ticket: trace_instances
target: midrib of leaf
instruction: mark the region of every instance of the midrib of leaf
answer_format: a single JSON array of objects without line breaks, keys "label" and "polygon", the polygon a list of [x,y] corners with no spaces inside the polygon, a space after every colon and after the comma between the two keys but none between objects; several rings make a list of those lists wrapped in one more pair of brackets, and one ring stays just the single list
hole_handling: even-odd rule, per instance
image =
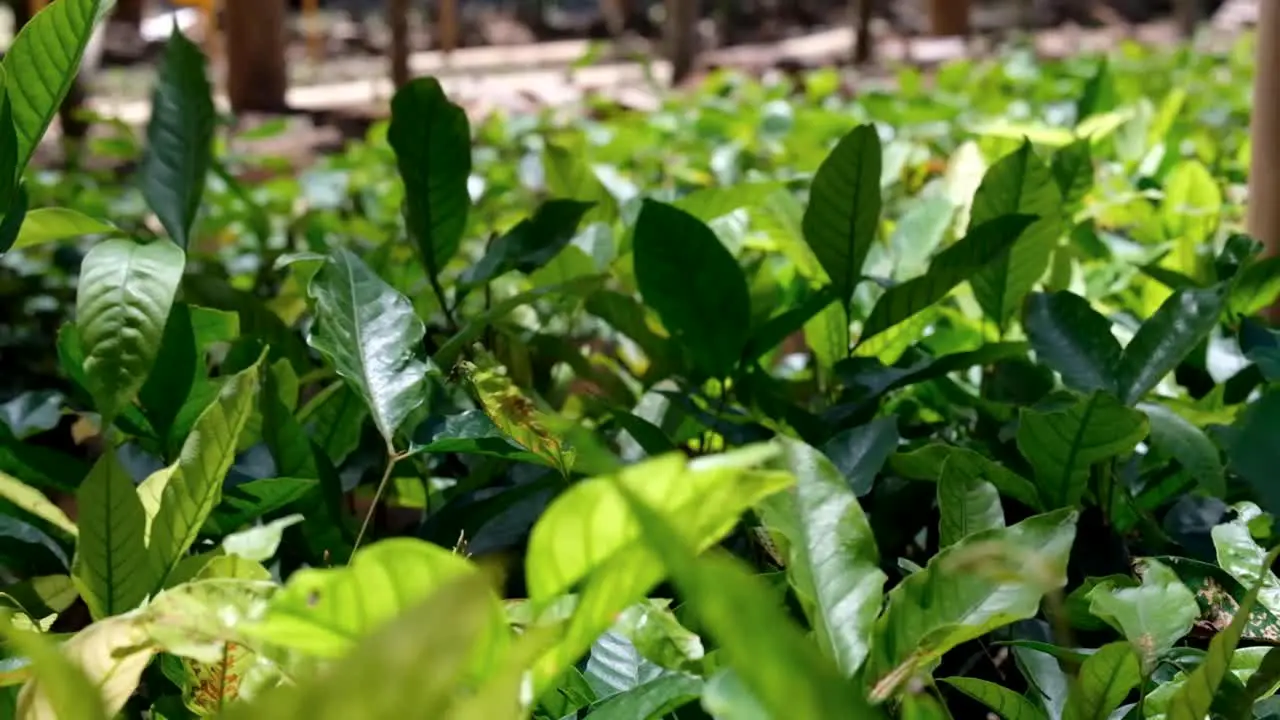
[{"label": "midrib of leaf", "polygon": [[[1013,254],[1021,238],[1019,238],[1004,251],[1000,264],[1002,268],[1001,280],[999,284],[996,323],[999,333],[1003,338],[1006,324],[1004,306],[1012,263]],[[1017,213],[1020,208],[1026,182],[1027,167],[1031,150],[1027,149],[1020,166],[1017,188],[1012,210],[1003,214]],[[1030,229],[1030,225],[1023,230],[1024,235]],[[1036,222],[1040,222],[1039,218]]]},{"label": "midrib of leaf", "polygon": [[[1098,397],[1098,393],[1092,393],[1089,397],[1085,410],[1078,425],[1077,430],[1070,439],[1068,456],[1062,466],[1062,474],[1055,495],[1055,499],[1058,503],[1062,503],[1066,496],[1065,490],[1069,485],[1075,460],[1079,453],[1083,436],[1087,429]],[[1065,439],[1058,431],[1054,423],[1046,423],[1049,427],[1054,427],[1054,431],[1060,438]],[[1066,410],[1070,414],[1071,410]]]},{"label": "midrib of leaf", "polygon": [[[123,280],[112,295],[118,300],[107,307],[107,313],[113,308],[129,308],[128,300],[136,299],[130,291],[130,279],[136,252],[129,251],[124,270]],[[121,311],[119,320],[111,323],[112,335],[119,336],[124,328],[129,314]],[[123,363],[117,363],[114,384],[118,384],[123,380],[127,381],[129,373]],[[112,418],[104,418],[104,423],[109,423]],[[115,412],[120,412],[123,408],[117,408]]]},{"label": "midrib of leaf", "polygon": [[856,234],[858,215],[858,200],[861,196],[863,181],[862,173],[858,172],[853,184],[851,201],[851,210],[848,221],[847,234],[849,240],[848,251],[844,265],[844,289],[848,291],[848,297],[842,299],[842,304],[846,311],[846,315],[851,314],[851,308],[853,301],[854,279],[859,272],[861,268],[855,270],[854,266],[857,238]]}]

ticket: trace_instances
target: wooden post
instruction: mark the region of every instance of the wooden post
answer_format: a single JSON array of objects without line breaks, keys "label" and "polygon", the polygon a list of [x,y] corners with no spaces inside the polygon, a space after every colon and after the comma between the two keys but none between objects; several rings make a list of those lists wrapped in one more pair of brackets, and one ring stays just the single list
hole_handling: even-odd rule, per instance
[{"label": "wooden post", "polygon": [[[1251,134],[1252,151],[1249,184],[1248,228],[1251,235],[1263,244],[1267,255],[1280,255],[1280,0],[1261,0],[1259,12]],[[1269,310],[1271,318],[1280,322],[1280,302]]]},{"label": "wooden post", "polygon": [[286,0],[225,0],[225,54],[227,70],[227,91],[233,111],[279,112],[287,109],[285,97],[288,83],[286,60]]},{"label": "wooden post", "polygon": [[1202,16],[1201,0],[1175,0],[1175,15],[1181,35],[1185,38],[1193,37]]},{"label": "wooden post", "polygon": [[439,36],[441,52],[450,53],[459,47],[460,29],[459,5],[457,0],[439,0]]},{"label": "wooden post", "polygon": [[864,65],[870,63],[874,56],[873,38],[871,32],[873,0],[850,0],[850,11],[851,21],[855,23],[854,34],[853,60],[855,65]]},{"label": "wooden post", "polygon": [[390,72],[392,83],[395,88],[399,88],[407,84],[411,78],[409,63],[409,31],[408,22],[409,0],[387,0],[387,19],[391,31],[389,52]]},{"label": "wooden post", "polygon": [[672,65],[672,84],[678,84],[687,78],[692,72],[696,58],[697,42],[698,4],[696,0],[665,0],[664,33],[668,58]]},{"label": "wooden post", "polygon": [[930,33],[935,36],[969,36],[969,0],[930,0]]}]

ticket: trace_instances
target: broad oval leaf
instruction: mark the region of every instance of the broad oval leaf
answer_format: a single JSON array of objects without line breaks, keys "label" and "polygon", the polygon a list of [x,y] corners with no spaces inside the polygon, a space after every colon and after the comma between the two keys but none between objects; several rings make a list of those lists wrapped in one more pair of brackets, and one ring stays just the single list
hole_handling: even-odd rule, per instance
[{"label": "broad oval leaf", "polygon": [[974,197],[970,215],[970,231],[996,218],[1016,213],[1034,216],[1039,219],[1021,234],[1012,248],[976,274],[971,281],[974,294],[985,314],[1002,328],[1020,307],[1025,296],[1041,278],[1049,264],[1049,260],[1062,229],[1062,197],[1050,169],[1035,153],[1029,140],[1021,148],[998,161],[988,169]]},{"label": "broad oval leaf", "polygon": [[1175,291],[1140,328],[1125,348],[1123,356],[1117,369],[1117,383],[1121,398],[1129,405],[1136,404],[1186,357],[1215,327],[1225,307],[1227,292],[1225,285],[1206,288],[1189,288]]},{"label": "broad oval leaf", "polygon": [[70,520],[62,509],[49,500],[44,493],[1,471],[0,472],[0,497],[12,503],[20,509],[64,532],[73,538],[79,533],[76,524]]},{"label": "broad oval leaf", "polygon": [[818,637],[820,646],[831,656],[842,673],[852,678],[868,655],[871,632],[882,602],[886,575],[879,569],[879,555],[871,527],[853,491],[835,465],[817,450],[801,442],[782,438],[781,464],[797,478],[794,490],[771,497],[765,506],[767,522],[772,514],[781,514],[772,528],[787,536],[792,554],[786,568]]},{"label": "broad oval leaf", "polygon": [[30,210],[26,215],[13,246],[14,250],[91,235],[113,235],[121,232],[117,227],[105,221],[90,217],[70,208],[49,207]]},{"label": "broad oval leaf", "polygon": [[85,355],[84,372],[98,410],[108,422],[130,404],[145,381],[160,347],[164,328],[185,265],[185,256],[180,248],[164,238],[144,244],[126,239],[109,239],[95,245],[84,257],[76,300],[77,328]]},{"label": "broad oval leaf", "polygon": [[634,232],[634,263],[636,280],[645,303],[657,312],[663,324],[686,350],[697,369],[713,377],[726,377],[741,357],[750,333],[750,298],[746,279],[736,260],[707,226],[692,216],[669,205],[647,200],[643,204]]},{"label": "broad oval leaf", "polygon": [[1110,581],[1101,582],[1089,593],[1090,613],[1119,630],[1129,642],[1141,664],[1142,676],[1149,676],[1154,669],[1161,655],[1170,649],[1189,632],[1200,615],[1199,606],[1193,593],[1172,570],[1155,560],[1149,560],[1144,563],[1143,583],[1137,587],[1117,587]]},{"label": "broad oval leaf", "polygon": [[200,414],[183,444],[179,458],[175,463],[152,474],[138,486],[137,492],[147,513],[147,551],[158,590],[164,586],[197,538],[207,518],[220,502],[224,480],[236,457],[236,443],[255,407],[260,385],[261,356],[252,366],[225,380],[214,402]]},{"label": "broad oval leaf", "polygon": [[526,560],[526,581],[531,599],[542,603],[566,592],[593,571],[634,546],[642,532],[628,509],[620,487],[637,494],[664,516],[680,523],[681,536],[701,548],[713,543],[730,530],[742,512],[761,499],[788,486],[792,479],[784,473],[751,470],[777,452],[773,446],[749,446],[721,455],[690,460],[681,453],[669,454],[624,468],[615,476],[598,477],[578,482],[558,497],[544,512],[531,533]]},{"label": "broad oval leaf", "polygon": [[493,367],[479,368],[465,360],[460,366],[486,415],[503,434],[545,464],[559,471],[567,479],[574,464],[576,452],[565,440],[552,430],[552,418],[538,407],[506,376]]},{"label": "broad oval leaf", "polygon": [[134,610],[156,587],[155,573],[147,558],[146,541],[147,516],[132,479],[120,464],[114,450],[107,450],[98,460],[77,493],[80,532],[72,567],[74,580],[93,617],[98,619]]},{"label": "broad oval leaf", "polygon": [[926,274],[890,288],[878,300],[864,325],[859,344],[903,322],[941,300],[953,289],[966,280],[975,281],[983,268],[996,264],[1028,233],[1034,230],[1036,224],[1033,216],[1009,214],[1000,216],[980,225],[975,225],[965,237],[945,249],[934,258]]},{"label": "broad oval leaf", "polygon": [[654,718],[666,716],[680,707],[699,698],[703,685],[703,679],[683,674],[671,674],[659,677],[612,697],[592,708],[588,716],[593,720],[634,720],[638,718]]},{"label": "broad oval leaf", "polygon": [[1035,470],[1036,480],[1045,508],[1074,507],[1081,501],[1087,484],[1090,468],[1095,464],[1130,451],[1148,435],[1148,423],[1145,414],[1126,407],[1109,394],[1095,392],[1064,407],[1043,410],[1032,408],[1023,408],[1017,433],[1017,447]]},{"label": "broad oval leaf", "polygon": [[841,139],[819,168],[814,178],[802,223],[804,237],[831,281],[840,304],[847,308],[852,300],[854,290],[861,277],[865,259],[875,240],[880,219],[882,147],[875,125],[868,124],[856,127]]},{"label": "broad oval leaf", "polygon": [[825,443],[822,450],[843,476],[848,486],[859,498],[871,491],[876,477],[898,445],[900,439],[896,417],[886,417],[840,432]]},{"label": "broad oval leaf", "polygon": [[1214,497],[1221,497],[1227,494],[1223,463],[1219,449],[1204,431],[1167,406],[1156,403],[1140,403],[1137,408],[1146,414],[1150,425],[1149,443],[1155,451],[1174,459],[1191,475],[1205,492]]},{"label": "broad oval leaf", "polygon": [[387,134],[388,141],[395,152],[399,171],[404,183],[407,226],[428,272],[434,279],[458,251],[471,204],[466,182],[471,172],[470,128],[464,109],[449,101],[437,79],[425,77],[416,79],[398,90],[391,102],[392,118]]},{"label": "broad oval leaf", "polygon": [[1272,613],[1280,612],[1280,579],[1268,568],[1263,568],[1262,563],[1267,554],[1266,550],[1253,539],[1249,523],[1262,515],[1260,509],[1251,503],[1240,503],[1233,507],[1238,515],[1235,520],[1214,526],[1210,532],[1219,566],[1246,587],[1260,586],[1258,593],[1258,604]]},{"label": "broad oval leaf", "polygon": [[927,670],[948,650],[1007,624],[1036,615],[1043,596],[1066,585],[1066,564],[1076,533],[1077,512],[1065,509],[1032,517],[1007,528],[977,533],[937,554],[924,569],[911,574],[889,593],[886,608],[876,624],[866,675],[874,698],[886,699],[917,672]]},{"label": "broad oval leaf", "polygon": [[405,420],[427,398],[424,382],[429,366],[420,356],[425,327],[415,313],[411,302],[379,277],[353,253],[343,248],[336,248],[324,266],[310,281],[309,293],[316,302],[317,326],[308,337],[309,344],[329,359],[337,371],[369,406],[374,422],[389,449],[393,448],[396,431]]},{"label": "broad oval leaf", "polygon": [[175,27],[167,44],[152,99],[152,111],[147,130],[148,145],[141,167],[143,196],[175,243],[184,248],[188,247],[192,225],[199,209],[213,152],[212,145],[216,116],[204,54]]},{"label": "broad oval leaf", "polygon": [[47,6],[23,26],[4,56],[5,85],[12,113],[17,145],[15,176],[20,177],[71,86],[97,24],[113,6],[112,2],[101,0],[61,0]]},{"label": "broad oval leaf", "polygon": [[[409,538],[395,538],[375,543],[357,552],[347,567],[327,569],[305,569],[294,572],[282,590],[272,598],[262,619],[244,630],[251,635],[276,644],[301,650],[322,657],[341,657],[363,638],[440,589],[463,577],[478,574],[478,568],[465,558],[439,546]],[[488,613],[501,612],[496,599],[490,596]]]},{"label": "broad oval leaf", "polygon": [[1091,655],[1083,662],[1078,676],[1072,684],[1062,720],[1108,720],[1129,694],[1142,680],[1138,657],[1130,643],[1119,642],[1106,645]]},{"label": "broad oval leaf", "polygon": [[[83,718],[87,720],[107,720],[116,714],[108,711],[107,702],[95,679],[91,679],[85,669],[69,657],[44,634],[21,631],[6,621],[0,624],[0,630],[17,651],[32,661],[33,678],[26,682],[18,695],[15,716],[27,720],[58,720],[62,718]],[[44,692],[44,686],[51,688],[51,692]]]},{"label": "broad oval leaf", "polygon": [[[156,652],[140,622],[130,616],[119,616],[98,621],[78,632],[61,646],[60,651],[72,663],[95,685],[108,717],[116,716],[137,689],[143,672]],[[35,720],[56,720],[65,717],[54,712],[55,702],[51,697],[69,692],[64,686],[52,685],[46,690],[41,682],[41,676],[38,672],[35,680],[24,687],[19,698],[19,717]]]},{"label": "broad oval leaf", "polygon": [[1048,720],[1048,716],[1040,709],[1024,696],[995,683],[976,678],[962,677],[951,677],[938,680],[967,696],[983,704],[1004,720]]},{"label": "broad oval leaf", "polygon": [[1060,374],[1065,385],[1080,392],[1100,390],[1116,392],[1116,374],[1122,354],[1121,346],[1112,334],[1110,321],[1094,310],[1086,299],[1066,291],[1050,293],[1039,293],[1029,296],[1025,305],[1024,326],[1037,360]]},{"label": "broad oval leaf", "polygon": [[1200,162],[1192,159],[1182,161],[1169,172],[1165,186],[1165,194],[1161,207],[1161,216],[1166,234],[1175,243],[1174,268],[1191,278],[1204,278],[1199,254],[1211,239],[1217,227],[1223,204],[1222,192],[1209,170]]},{"label": "broad oval leaf", "polygon": [[531,217],[521,221],[507,233],[492,242],[481,260],[462,275],[463,282],[477,284],[487,282],[513,269],[529,274],[547,264],[569,244],[586,213],[593,207],[593,203],[574,200],[554,199],[541,204]]},{"label": "broad oval leaf", "polygon": [[938,503],[940,516],[939,531],[939,547],[947,547],[975,533],[1005,527],[1005,519],[998,491],[994,485],[982,478],[981,474],[974,471],[974,465],[962,461],[945,463],[938,481]]}]

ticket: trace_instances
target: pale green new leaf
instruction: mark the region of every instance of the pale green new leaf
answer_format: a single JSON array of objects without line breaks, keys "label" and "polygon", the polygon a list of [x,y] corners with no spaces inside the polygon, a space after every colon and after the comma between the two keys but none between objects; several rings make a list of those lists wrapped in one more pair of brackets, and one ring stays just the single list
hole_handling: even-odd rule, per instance
[{"label": "pale green new leaf", "polygon": [[493,614],[492,592],[482,574],[473,573],[454,578],[425,598],[406,603],[405,609],[369,636],[353,644],[349,652],[322,671],[295,684],[281,686],[250,705],[234,705],[222,716],[228,720],[350,720],[354,718],[448,718],[454,705],[468,700],[460,691],[472,678],[477,659],[483,658],[490,637],[507,631],[499,616]]},{"label": "pale green new leaf", "polygon": [[[75,718],[79,720],[109,720],[109,714],[102,694],[94,681],[57,646],[44,635],[20,630],[6,620],[0,623],[0,631],[15,650],[31,660],[34,676],[19,694],[15,716],[27,720],[58,720],[62,718]],[[52,692],[42,692],[47,686]]]},{"label": "pale green new leaf", "polygon": [[870,124],[859,126],[844,136],[820,166],[814,178],[810,193],[809,204],[803,216],[803,236],[831,280],[839,303],[847,309],[852,300],[854,289],[861,278],[864,261],[876,238],[880,218],[882,149],[876,127]]},{"label": "pale green new leaf", "polygon": [[388,448],[393,446],[395,434],[408,415],[425,401],[427,365],[421,356],[425,326],[415,313],[411,302],[380,278],[357,256],[344,248],[336,248],[325,265],[310,281],[309,294],[316,302],[317,326],[308,337],[309,344],[329,359],[348,385],[362,396],[370,408],[374,421]]},{"label": "pale green new leaf", "polygon": [[3,472],[0,472],[0,497],[12,503],[18,508],[46,522],[73,537],[78,534],[77,526],[58,506],[51,502],[44,493]]},{"label": "pale green new leaf", "polygon": [[17,143],[16,175],[20,177],[71,86],[97,22],[103,18],[115,3],[108,0],[61,0],[47,6],[23,26],[4,55],[5,86],[11,108]]},{"label": "pale green new leaf", "polygon": [[1106,645],[1088,657],[1081,665],[1078,677],[1073,680],[1062,720],[1107,720],[1142,679],[1138,656],[1130,643],[1117,642]]},{"label": "pale green new leaf", "polygon": [[141,168],[143,195],[174,243],[188,248],[190,231],[200,205],[213,152],[212,146],[216,117],[212,93],[203,53],[175,27],[167,44],[152,99],[152,111],[147,130],[148,145]]},{"label": "pale green new leaf", "polygon": [[570,589],[596,569],[635,546],[642,532],[619,487],[637,494],[671,522],[678,522],[683,539],[702,549],[728,533],[742,512],[763,498],[788,486],[793,480],[785,473],[750,470],[776,454],[776,447],[768,445],[748,446],[728,453],[691,460],[676,452],[624,468],[615,476],[598,477],[576,483],[556,498],[533,527],[526,557],[526,580],[531,600],[548,601]]},{"label": "pale green new leaf", "polygon": [[145,381],[160,347],[164,328],[185,264],[185,256],[180,248],[164,238],[144,244],[127,239],[109,239],[95,245],[84,257],[76,300],[77,328],[85,355],[84,372],[98,410],[108,422],[130,404]]},{"label": "pale green new leaf", "polygon": [[997,218],[1015,213],[1034,216],[1039,219],[1023,233],[1011,249],[972,278],[971,283],[975,295],[986,316],[1002,327],[1020,308],[1023,299],[1039,281],[1048,267],[1051,255],[1062,229],[1062,197],[1051,170],[1035,153],[1030,142],[1026,141],[1019,150],[1004,157],[989,168],[975,194],[970,214],[970,230]]},{"label": "pale green new leaf", "polygon": [[937,554],[923,570],[911,574],[889,593],[886,608],[876,624],[866,675],[876,698],[888,698],[916,673],[928,670],[949,649],[1013,622],[1036,615],[1043,596],[1066,585],[1066,565],[1076,532],[1077,512],[1066,509],[1032,517],[1007,528],[976,533]]},{"label": "pale green new leaf", "polygon": [[1148,435],[1148,422],[1144,414],[1123,405],[1110,394],[1095,392],[1064,407],[1045,410],[1026,408],[1022,411],[1017,436],[1017,447],[1033,468],[1044,506],[1048,508],[1075,507],[1081,500],[1086,488],[1090,469],[1093,465],[1130,451]]},{"label": "pale green new leaf", "polygon": [[[434,592],[461,577],[478,573],[478,568],[465,558],[439,546],[411,538],[395,538],[373,544],[357,552],[347,567],[322,569],[314,568],[300,570],[291,575],[283,590],[272,598],[261,621],[244,629],[254,637],[323,657],[338,657],[349,651],[357,642]],[[502,612],[491,593],[487,600],[491,614]],[[489,639],[491,651],[498,647],[495,635]]]},{"label": "pale green new leaf", "polygon": [[260,369],[264,358],[260,357],[253,365],[225,381],[215,401],[202,412],[185,441],[178,461],[152,474],[136,490],[147,513],[147,552],[158,589],[162,587],[195,541],[206,519],[221,500],[223,482],[235,459],[237,440],[254,409],[260,385]]},{"label": "pale green new leaf", "polygon": [[[101,698],[103,717],[115,717],[136,690],[143,672],[155,653],[145,630],[134,617],[120,616],[98,621],[77,633],[58,649],[63,661],[75,666],[94,687],[89,693]],[[46,656],[36,655],[36,662],[46,664],[44,669],[37,669],[35,678],[24,686],[19,696],[19,716],[25,720],[62,720],[73,717],[77,720],[84,716],[62,714],[68,699],[63,696],[84,690],[72,679],[73,671],[65,666],[54,671],[57,675],[46,674],[60,662]],[[80,709],[94,713],[91,700]]]},{"label": "pale green new leaf", "polygon": [[1201,270],[1199,256],[1202,250],[1212,238],[1217,227],[1223,204],[1222,192],[1210,171],[1199,161],[1191,159],[1182,161],[1169,172],[1165,185],[1165,194],[1161,207],[1161,217],[1167,235],[1175,244],[1173,268],[1192,278],[1201,278],[1204,274]]},{"label": "pale green new leaf", "polygon": [[[788,536],[791,556],[786,568],[818,637],[820,646],[831,656],[842,673],[853,677],[867,657],[871,632],[883,599],[883,587],[887,578],[879,567],[879,557],[871,527],[854,493],[836,466],[819,451],[800,441],[781,438],[781,465],[797,478],[793,491],[777,494],[765,501],[765,517],[772,530]],[[774,513],[783,516],[769,523]]]},{"label": "pale green new leaf", "polygon": [[1144,560],[1145,571],[1140,587],[1117,587],[1110,581],[1101,582],[1089,594],[1089,609],[1091,613],[1119,630],[1129,642],[1140,662],[1143,676],[1150,675],[1160,657],[1189,632],[1200,615],[1200,608],[1193,593],[1172,570],[1156,560]]},{"label": "pale green new leaf", "polygon": [[93,617],[99,619],[133,610],[157,588],[157,580],[147,557],[145,541],[147,517],[133,481],[119,462],[113,449],[108,449],[99,458],[77,493],[80,531],[72,567],[73,578]]},{"label": "pale green new leaf", "polygon": [[1210,532],[1215,548],[1218,565],[1246,587],[1252,587],[1259,584],[1258,603],[1273,613],[1280,612],[1280,579],[1268,568],[1263,568],[1262,563],[1267,553],[1253,538],[1248,524],[1263,513],[1254,503],[1243,502],[1232,506],[1238,515],[1235,520],[1215,526]]},{"label": "pale green new leaf", "polygon": [[978,473],[973,472],[972,465],[962,462],[946,462],[938,481],[937,493],[940,518],[939,547],[947,547],[977,532],[1005,527],[1005,520],[998,490]]},{"label": "pale green new leaf", "polygon": [[90,217],[70,208],[50,207],[33,209],[27,212],[12,249],[19,249],[91,235],[113,235],[121,232],[118,228],[105,221]]},{"label": "pale green new leaf", "polygon": [[975,678],[963,677],[939,678],[939,681],[954,688],[965,695],[983,704],[1003,720],[1048,720],[1047,715],[1024,696],[995,683]]}]

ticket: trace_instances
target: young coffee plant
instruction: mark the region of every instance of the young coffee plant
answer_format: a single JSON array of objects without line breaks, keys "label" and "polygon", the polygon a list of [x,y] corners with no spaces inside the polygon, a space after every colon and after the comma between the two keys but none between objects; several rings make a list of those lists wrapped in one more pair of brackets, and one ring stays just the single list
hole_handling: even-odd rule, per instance
[{"label": "young coffee plant", "polygon": [[233,149],[253,137],[220,127],[202,53],[176,29],[163,57],[144,143],[118,127],[89,143],[89,155],[137,162],[127,183],[88,166],[63,173],[25,171],[107,6],[97,0],[56,0],[24,29],[5,58],[0,125],[0,283],[5,376],[0,414],[1,709],[17,718],[593,718],[766,718],[1243,719],[1280,714],[1280,579],[1273,573],[1280,417],[1280,335],[1256,317],[1280,295],[1280,263],[1238,230],[1247,153],[1244,56],[1124,49],[1113,60],[1034,64],[1019,54],[946,66],[928,79],[904,70],[892,90],[845,98],[834,70],[763,83],[723,73],[647,115],[601,105],[569,124],[554,114],[473,122],[432,77],[415,80],[395,94],[390,121],[305,172],[272,172],[273,161]]}]

